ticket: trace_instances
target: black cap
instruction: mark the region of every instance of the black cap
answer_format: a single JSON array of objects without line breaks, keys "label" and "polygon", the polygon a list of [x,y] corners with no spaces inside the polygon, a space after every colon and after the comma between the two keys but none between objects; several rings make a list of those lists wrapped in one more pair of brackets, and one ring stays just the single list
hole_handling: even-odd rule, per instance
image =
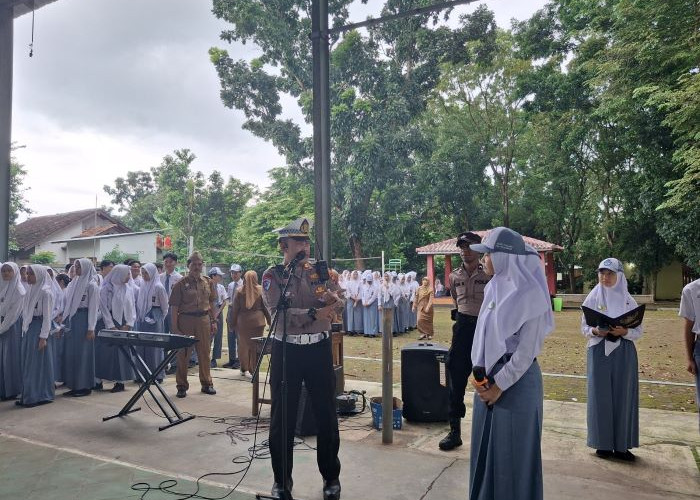
[{"label": "black cap", "polygon": [[482,239],[479,235],[473,232],[463,232],[457,237],[456,246],[459,247],[466,245],[476,244],[477,243],[481,243]]},{"label": "black cap", "polygon": [[469,245],[471,249],[480,253],[489,253],[500,252],[519,255],[523,255],[532,254],[537,255],[537,251],[531,246],[526,244],[520,234],[506,227],[497,227],[490,231],[487,235],[483,243]]}]

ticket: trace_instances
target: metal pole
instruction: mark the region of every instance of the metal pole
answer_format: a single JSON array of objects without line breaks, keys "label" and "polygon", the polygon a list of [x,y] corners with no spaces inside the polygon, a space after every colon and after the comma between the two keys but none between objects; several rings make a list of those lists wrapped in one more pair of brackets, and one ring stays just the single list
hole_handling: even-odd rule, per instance
[{"label": "metal pole", "polygon": [[329,64],[328,17],[328,0],[312,0],[312,31],[311,35],[313,63],[313,133],[314,155],[315,224],[315,256],[317,260],[328,260],[332,259],[330,240],[330,134]]},{"label": "metal pole", "polygon": [[382,443],[390,445],[393,441],[393,362],[392,358],[393,328],[393,317],[395,309],[383,309],[382,361]]},{"label": "metal pole", "polygon": [[9,255],[10,190],[12,107],[13,61],[13,2],[0,3],[0,262],[7,262]]}]

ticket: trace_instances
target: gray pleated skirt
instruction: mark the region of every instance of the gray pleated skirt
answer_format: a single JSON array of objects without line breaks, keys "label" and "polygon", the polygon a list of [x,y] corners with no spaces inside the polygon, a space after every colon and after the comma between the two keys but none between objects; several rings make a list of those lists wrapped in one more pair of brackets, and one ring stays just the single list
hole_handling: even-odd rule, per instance
[{"label": "gray pleated skirt", "polygon": [[356,306],[355,306],[353,301],[353,318],[352,322],[353,326],[353,332],[359,333],[363,333],[364,329],[363,322],[363,311],[364,307],[360,300]]},{"label": "gray pleated skirt", "polygon": [[42,350],[38,351],[39,335],[42,327],[43,317],[35,316],[30,324],[28,331],[23,334],[21,348],[22,372],[22,389],[21,404],[28,405],[53,400],[55,395],[54,378],[54,369],[53,338],[49,334],[46,347]]},{"label": "gray pleated skirt", "polygon": [[[110,344],[104,338],[97,338],[95,348],[95,376],[97,379],[118,382],[133,380],[135,375],[133,370],[127,359],[118,347]],[[115,321],[115,329],[120,328],[120,324]]]},{"label": "gray pleated skirt", "polygon": [[95,340],[86,339],[88,328],[88,308],[81,308],[66,322],[69,329],[64,335],[63,356],[63,381],[70,390],[78,391],[92,389],[95,382]]},{"label": "gray pleated skirt", "polygon": [[633,342],[622,338],[620,344],[608,357],[604,353],[605,340],[587,349],[587,426],[588,432],[587,445],[595,449],[612,450],[623,452],[639,445],[639,393],[637,352]]},{"label": "gray pleated skirt", "polygon": [[522,377],[512,386],[505,391],[490,411],[475,393],[474,397],[471,441],[470,484],[469,500],[541,500],[543,496],[541,445],[543,402],[543,388],[540,368],[536,359]]},{"label": "gray pleated skirt", "polygon": [[354,324],[353,303],[351,299],[347,299],[343,312],[343,316],[345,332],[350,332],[354,331]]},{"label": "gray pleated skirt", "polygon": [[378,333],[378,313],[377,302],[375,299],[371,304],[367,306],[363,306],[363,332],[365,335],[376,336]]},{"label": "gray pleated skirt", "polygon": [[[58,337],[54,334],[49,335],[52,339],[53,349],[53,356],[54,378],[54,382],[64,382],[63,375],[63,364],[64,346],[64,342],[65,342],[63,333]],[[52,329],[54,325],[52,322]]]},{"label": "gray pleated skirt", "polygon": [[22,391],[21,350],[21,334],[22,318],[21,317],[4,333],[0,335],[0,399],[5,399],[19,395]]},{"label": "gray pleated skirt", "polygon": [[[156,347],[136,346],[135,348],[137,352],[147,365],[152,373],[165,358],[163,348]],[[160,308],[152,308],[149,317],[156,322],[150,323],[145,321],[137,321],[136,330],[144,332],[165,333],[165,326],[164,322],[165,318]],[[161,382],[164,374],[160,373],[157,379]]]}]

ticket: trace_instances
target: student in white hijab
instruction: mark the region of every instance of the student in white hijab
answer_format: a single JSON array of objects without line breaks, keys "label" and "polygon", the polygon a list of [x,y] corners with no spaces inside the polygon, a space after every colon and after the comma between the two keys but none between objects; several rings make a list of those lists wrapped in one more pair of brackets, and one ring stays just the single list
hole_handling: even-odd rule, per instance
[{"label": "student in white hijab", "polygon": [[97,274],[93,262],[87,258],[82,258],[74,262],[75,276],[66,290],[65,305],[62,313],[65,325],[64,332],[63,381],[70,390],[63,394],[67,396],[80,397],[89,395],[94,385],[95,377],[95,331],[100,301],[99,290],[97,283]]},{"label": "student in white hijab", "polygon": [[47,267],[47,278],[51,291],[53,299],[52,322],[50,333],[53,337],[54,375],[54,380],[57,387],[63,384],[63,364],[62,366],[63,359],[64,347],[63,328],[62,324],[63,320],[62,314],[65,300],[65,294],[63,290],[55,279],[56,273],[51,267]]},{"label": "student in white hijab", "polygon": [[410,316],[410,307],[409,303],[410,293],[406,280],[406,275],[400,272],[397,276],[399,290],[402,292],[397,305],[396,313],[398,314],[398,322],[399,334],[405,333],[409,330]]},{"label": "student in white hijab", "polygon": [[22,312],[26,295],[26,291],[21,282],[18,265],[13,262],[0,263],[0,402],[15,399],[21,392],[22,387],[21,356],[22,322]]},{"label": "student in white hijab", "polygon": [[[132,279],[131,270],[128,265],[121,264],[115,266],[105,279],[100,291],[100,307],[105,327],[111,329],[132,330],[136,322],[136,310],[134,292],[135,286],[130,283]],[[118,347],[111,345],[99,337],[96,346],[96,376],[100,387],[102,380],[110,380],[116,382],[110,392],[120,392],[125,390],[124,383],[134,378],[134,374],[130,364]]]},{"label": "student in white hijab", "polygon": [[[143,282],[138,290],[136,304],[137,319],[136,330],[145,332],[166,333],[165,326],[165,320],[168,310],[168,295],[164,286],[160,280],[157,268],[154,263],[147,263],[141,269]],[[164,360],[164,349],[159,347],[136,346],[136,350],[152,372]],[[159,373],[157,380],[162,383],[164,373]]]},{"label": "student in white hijab", "polygon": [[365,337],[375,337],[378,333],[378,303],[377,305],[378,290],[373,283],[374,278],[371,271],[365,271],[363,274],[363,278],[366,282],[365,286],[363,287],[361,299],[363,307],[363,329]]},{"label": "student in white hijab", "polygon": [[22,391],[20,400],[16,401],[17,406],[30,407],[52,402],[55,394],[54,381],[53,352],[53,340],[50,336],[51,323],[53,308],[53,298],[47,268],[41,265],[35,264],[27,266],[27,282],[29,287],[22,314],[22,329],[23,333],[21,351],[22,377]]},{"label": "student in white hijab", "polygon": [[352,320],[348,322],[351,324],[351,334],[361,334],[364,332],[363,319],[363,309],[361,297],[362,297],[363,284],[358,270],[354,270],[351,274],[351,279],[348,288],[348,301],[351,307],[351,313],[349,309],[348,315],[352,314]]},{"label": "student in white hijab", "polygon": [[477,385],[473,405],[470,472],[470,500],[541,500],[543,496],[541,445],[543,398],[542,376],[536,357],[541,350],[544,339],[554,328],[550,297],[544,271],[536,250],[525,244],[521,235],[509,228],[499,227],[490,231],[482,243],[469,245],[471,249],[484,254],[482,258],[485,272],[494,276],[485,287],[485,295],[478,317],[472,348],[472,361],[475,368],[483,367],[488,377],[483,385]]},{"label": "student in white hijab", "polygon": [[[642,336],[642,326],[630,329],[619,326],[609,330],[588,326],[582,314],[582,333],[588,338],[587,349],[587,426],[588,430],[587,445],[596,449],[596,456],[603,458],[613,457],[632,462],[636,458],[628,449],[639,446],[639,410],[638,359],[634,342]],[[609,317],[615,318],[637,307],[637,303],[630,295],[621,262],[615,258],[606,258],[598,265],[598,276],[599,282],[587,296],[583,305],[600,312]]]},{"label": "student in white hijab", "polygon": [[415,298],[416,292],[420,285],[417,280],[417,273],[414,271],[409,271],[406,275],[407,284],[409,291],[409,315],[410,319],[409,326],[410,329],[417,329],[417,311],[414,310]]},{"label": "student in white hijab", "polygon": [[396,333],[395,329],[396,321],[396,303],[400,295],[400,291],[394,282],[390,272],[385,272],[380,288],[378,298],[379,314],[382,319],[380,333],[384,334],[383,327],[383,314],[391,314],[393,319],[392,322],[392,331],[388,333],[395,335]]}]

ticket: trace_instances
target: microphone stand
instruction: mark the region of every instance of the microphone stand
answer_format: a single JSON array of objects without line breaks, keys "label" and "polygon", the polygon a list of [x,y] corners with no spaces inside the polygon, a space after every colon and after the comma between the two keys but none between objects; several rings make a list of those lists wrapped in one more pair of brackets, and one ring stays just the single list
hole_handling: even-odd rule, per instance
[{"label": "microphone stand", "polygon": [[282,466],[283,470],[282,485],[282,490],[277,497],[271,495],[261,494],[256,494],[256,499],[283,500],[294,500],[287,488],[288,477],[287,472],[288,467],[287,460],[288,432],[287,417],[287,402],[288,392],[286,371],[287,367],[286,351],[287,347],[287,311],[289,308],[289,303],[287,299],[287,291],[292,277],[299,262],[299,259],[293,259],[285,269],[284,274],[286,281],[285,285],[281,292],[269,330],[262,347],[261,353],[257,361],[255,370],[253,374],[251,382],[258,383],[259,377],[259,372],[268,344],[276,329],[280,313],[282,311],[283,324],[282,343],[282,371],[281,384],[282,406],[283,433]]}]

